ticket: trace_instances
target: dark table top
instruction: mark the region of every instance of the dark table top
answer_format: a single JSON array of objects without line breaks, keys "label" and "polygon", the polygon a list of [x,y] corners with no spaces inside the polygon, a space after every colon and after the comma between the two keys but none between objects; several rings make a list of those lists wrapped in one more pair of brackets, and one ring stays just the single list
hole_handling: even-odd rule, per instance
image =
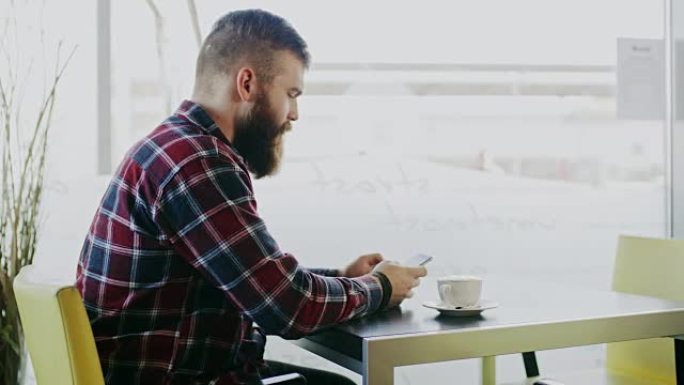
[{"label": "dark table top", "polygon": [[489,300],[499,303],[497,308],[484,311],[481,315],[468,317],[449,317],[440,315],[438,311],[421,306],[426,301],[438,302],[436,281],[429,277],[423,280],[414,297],[405,301],[399,307],[361,319],[356,319],[313,335],[306,338],[356,359],[360,358],[363,339],[407,335],[441,333],[456,333],[466,331],[539,324],[562,323],[573,321],[625,316],[633,314],[660,313],[675,311],[684,312],[684,302],[671,301],[616,292],[549,283],[541,283],[530,280],[518,280],[494,277],[485,277],[483,284],[483,299]]}]

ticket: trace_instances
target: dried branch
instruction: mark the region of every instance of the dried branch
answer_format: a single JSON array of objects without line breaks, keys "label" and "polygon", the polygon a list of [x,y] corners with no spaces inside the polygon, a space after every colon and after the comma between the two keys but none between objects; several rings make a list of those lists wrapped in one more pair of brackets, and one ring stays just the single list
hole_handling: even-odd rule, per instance
[{"label": "dried branch", "polygon": [[199,50],[201,44],[201,32],[199,24],[199,20],[195,0],[187,0],[188,8],[192,26],[195,38],[196,44]]},{"label": "dried branch", "polygon": [[165,52],[166,50],[165,27],[165,21],[159,9],[153,0],[145,0],[153,14],[155,21],[156,43],[157,53],[159,61],[159,68],[160,72],[159,76],[161,85],[164,91],[164,110],[166,114],[171,114],[171,90],[168,81],[166,58]]}]

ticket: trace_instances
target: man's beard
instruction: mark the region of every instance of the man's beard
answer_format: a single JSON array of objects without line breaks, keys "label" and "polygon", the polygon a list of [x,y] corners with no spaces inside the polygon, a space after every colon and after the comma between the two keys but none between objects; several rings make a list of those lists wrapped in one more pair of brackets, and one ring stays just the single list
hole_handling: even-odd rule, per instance
[{"label": "man's beard", "polygon": [[283,144],[282,137],[285,132],[290,130],[290,122],[279,125],[272,117],[270,105],[263,92],[258,97],[251,111],[243,118],[239,118],[235,124],[234,145],[239,154],[243,157],[248,167],[257,179],[275,174],[279,167],[283,152]]}]

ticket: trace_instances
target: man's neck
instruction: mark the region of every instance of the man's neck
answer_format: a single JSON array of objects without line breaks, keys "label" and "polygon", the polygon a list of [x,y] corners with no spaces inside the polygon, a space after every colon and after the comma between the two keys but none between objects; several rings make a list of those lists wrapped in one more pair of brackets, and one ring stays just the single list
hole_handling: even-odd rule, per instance
[{"label": "man's neck", "polygon": [[217,102],[217,99],[212,99],[196,95],[193,95],[190,100],[203,108],[216,124],[224,136],[232,143],[234,140],[234,119],[235,113],[229,103],[225,103]]}]

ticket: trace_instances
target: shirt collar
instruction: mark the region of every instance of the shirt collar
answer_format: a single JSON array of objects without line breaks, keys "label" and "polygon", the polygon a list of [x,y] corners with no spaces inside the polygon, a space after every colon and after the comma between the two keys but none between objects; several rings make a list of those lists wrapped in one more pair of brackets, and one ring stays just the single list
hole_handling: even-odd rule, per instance
[{"label": "shirt collar", "polygon": [[233,147],[229,140],[224,136],[219,127],[209,115],[202,107],[202,106],[190,100],[183,100],[179,107],[177,109],[175,113],[177,115],[185,118],[194,124],[200,127],[205,132],[218,138],[229,146]]}]

